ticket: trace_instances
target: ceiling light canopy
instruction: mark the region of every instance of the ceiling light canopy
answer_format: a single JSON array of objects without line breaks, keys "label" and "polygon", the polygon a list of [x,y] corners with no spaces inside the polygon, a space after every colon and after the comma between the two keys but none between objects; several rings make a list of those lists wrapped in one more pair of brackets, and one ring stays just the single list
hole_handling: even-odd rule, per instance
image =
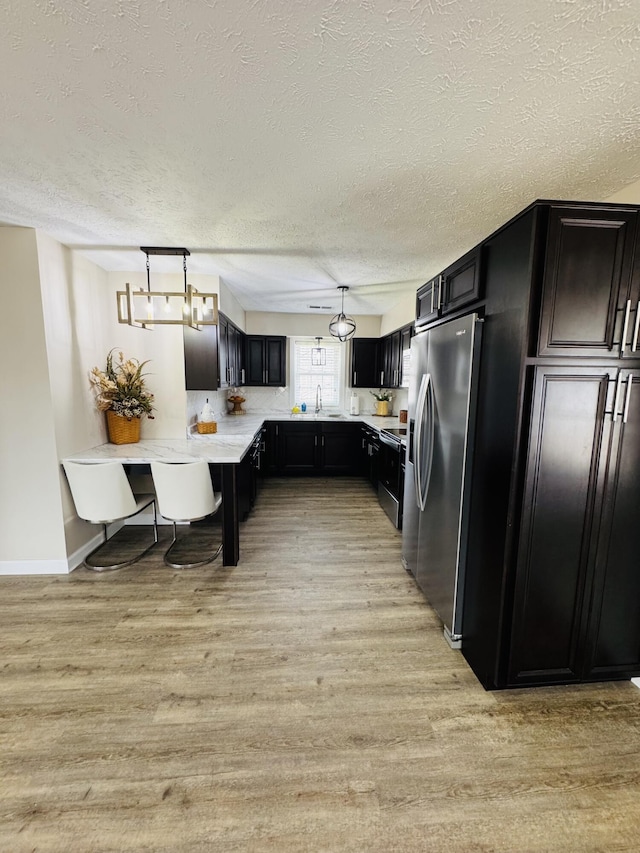
[{"label": "ceiling light canopy", "polygon": [[342,291],[342,303],[341,312],[333,317],[329,325],[329,331],[332,336],[337,338],[343,342],[347,341],[355,334],[356,328],[355,321],[344,313],[344,292],[349,289],[347,286],[341,285],[337,288]]},{"label": "ceiling light canopy", "polygon": [[[185,248],[141,247],[146,256],[147,288],[134,289],[127,282],[125,291],[117,291],[118,322],[140,328],[151,329],[156,325],[184,325],[200,331],[204,325],[218,325],[218,298],[216,293],[202,293],[187,283],[187,272],[186,259],[191,253]],[[184,292],[151,291],[149,255],[183,256]]]}]

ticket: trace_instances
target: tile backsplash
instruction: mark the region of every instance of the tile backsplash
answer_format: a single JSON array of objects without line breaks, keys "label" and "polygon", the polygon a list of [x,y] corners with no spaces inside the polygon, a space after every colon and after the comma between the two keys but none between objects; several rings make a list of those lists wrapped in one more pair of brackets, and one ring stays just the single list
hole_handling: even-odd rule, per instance
[{"label": "tile backsplash", "polygon": [[[249,413],[289,413],[291,409],[290,389],[286,387],[245,387],[234,390],[245,398],[244,409]],[[196,423],[198,416],[207,400],[214,412],[216,418],[224,417],[230,409],[227,399],[231,391],[187,391],[187,429]],[[356,389],[359,399],[360,414],[371,414],[375,412],[375,400],[369,391],[374,389]],[[394,416],[402,409],[407,409],[408,389],[401,388],[392,391],[392,409]],[[345,410],[349,409],[351,389],[347,388],[345,392]]]}]

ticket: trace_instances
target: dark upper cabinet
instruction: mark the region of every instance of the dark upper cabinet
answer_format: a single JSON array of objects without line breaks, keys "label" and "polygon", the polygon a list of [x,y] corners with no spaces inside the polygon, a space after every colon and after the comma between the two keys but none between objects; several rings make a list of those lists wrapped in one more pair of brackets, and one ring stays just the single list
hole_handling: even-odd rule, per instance
[{"label": "dark upper cabinet", "polygon": [[413,336],[414,326],[411,324],[400,329],[400,378],[399,387],[409,387],[409,372],[410,360],[411,340]]},{"label": "dark upper cabinet", "polygon": [[437,276],[418,289],[416,305],[416,327],[422,327],[442,317],[457,311],[481,299],[481,257],[482,247],[478,246],[463,256]]},{"label": "dark upper cabinet", "polygon": [[440,285],[440,276],[436,276],[418,289],[416,297],[416,326],[423,326],[437,319],[439,315],[438,301],[438,297]]},{"label": "dark upper cabinet", "polygon": [[250,386],[286,386],[286,336],[279,336],[245,335],[245,385]]},{"label": "dark upper cabinet", "polygon": [[218,338],[219,326],[205,326],[200,330],[193,329],[185,325],[183,332],[185,371],[185,384],[186,390],[216,391],[219,387]]},{"label": "dark upper cabinet", "polygon": [[481,295],[481,271],[480,267],[481,255],[481,247],[476,247],[449,267],[441,274],[438,304],[441,314],[446,315],[464,307],[478,300]]},{"label": "dark upper cabinet", "polygon": [[638,357],[639,294],[638,290],[639,276],[632,280],[637,213],[629,210],[582,210],[569,207],[553,207],[549,214],[538,352],[542,356]]},{"label": "dark upper cabinet", "polygon": [[400,330],[397,330],[381,339],[381,358],[380,387],[392,388],[396,388],[400,386],[401,363],[401,339]]},{"label": "dark upper cabinet", "polygon": [[352,338],[351,343],[351,356],[350,385],[354,388],[371,388],[378,387],[380,374],[378,367],[380,338]]},{"label": "dark upper cabinet", "polygon": [[228,318],[220,312],[218,325],[219,333],[219,364],[220,388],[228,388],[244,384],[244,333]]},{"label": "dark upper cabinet", "polygon": [[228,321],[225,315],[219,312],[218,321],[218,333],[219,349],[218,358],[219,366],[220,388],[225,388],[229,387],[229,352],[228,329]]}]

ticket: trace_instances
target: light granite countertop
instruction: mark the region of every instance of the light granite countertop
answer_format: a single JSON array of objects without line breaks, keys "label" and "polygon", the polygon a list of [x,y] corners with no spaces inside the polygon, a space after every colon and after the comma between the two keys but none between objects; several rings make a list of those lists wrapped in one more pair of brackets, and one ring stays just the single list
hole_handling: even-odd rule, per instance
[{"label": "light granite countertop", "polygon": [[224,417],[217,419],[217,433],[199,435],[196,431],[182,439],[144,439],[137,443],[120,445],[107,443],[69,455],[62,462],[69,461],[95,463],[115,460],[129,464],[146,464],[156,460],[178,462],[185,462],[202,459],[210,463],[229,464],[239,463],[247,452],[256,434],[266,421],[302,421],[313,422],[323,421],[339,423],[349,422],[366,424],[379,430],[385,428],[396,428],[400,425],[397,417],[383,417],[372,415],[352,415],[342,414],[339,418],[321,414],[317,416],[313,414],[300,415],[277,412],[266,412]]}]

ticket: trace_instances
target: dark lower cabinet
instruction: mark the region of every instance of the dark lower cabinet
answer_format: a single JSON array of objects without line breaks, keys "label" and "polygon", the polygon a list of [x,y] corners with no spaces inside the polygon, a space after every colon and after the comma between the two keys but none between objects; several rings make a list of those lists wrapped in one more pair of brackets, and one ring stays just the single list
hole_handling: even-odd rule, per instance
[{"label": "dark lower cabinet", "polygon": [[281,421],[268,425],[267,442],[270,447],[268,454],[268,467],[269,473],[289,475],[346,474],[360,474],[360,426],[355,423],[335,423],[319,421]]},{"label": "dark lower cabinet", "polygon": [[277,425],[277,469],[279,473],[290,474],[303,474],[314,473],[319,467],[318,431],[316,423],[292,423],[282,422]]},{"label": "dark lower cabinet", "polygon": [[605,677],[631,677],[640,671],[640,469],[640,370],[622,370],[616,383],[618,410],[609,447],[607,476],[595,560],[595,576],[588,608],[590,616],[588,627],[585,677],[597,681]]},{"label": "dark lower cabinet", "polygon": [[324,474],[359,474],[358,467],[360,440],[360,429],[358,424],[322,422],[320,426],[320,468]]},{"label": "dark lower cabinet", "polygon": [[597,518],[602,503],[612,416],[605,417],[606,406],[612,407],[617,370],[559,367],[538,367],[535,372],[530,433],[514,600],[512,632],[507,680],[510,685],[544,682],[580,680],[583,674],[585,641],[595,562],[594,531],[598,529]]},{"label": "dark lower cabinet", "polygon": [[362,472],[377,493],[379,477],[379,467],[380,441],[378,431],[368,426],[362,426],[361,431],[361,468]]}]

